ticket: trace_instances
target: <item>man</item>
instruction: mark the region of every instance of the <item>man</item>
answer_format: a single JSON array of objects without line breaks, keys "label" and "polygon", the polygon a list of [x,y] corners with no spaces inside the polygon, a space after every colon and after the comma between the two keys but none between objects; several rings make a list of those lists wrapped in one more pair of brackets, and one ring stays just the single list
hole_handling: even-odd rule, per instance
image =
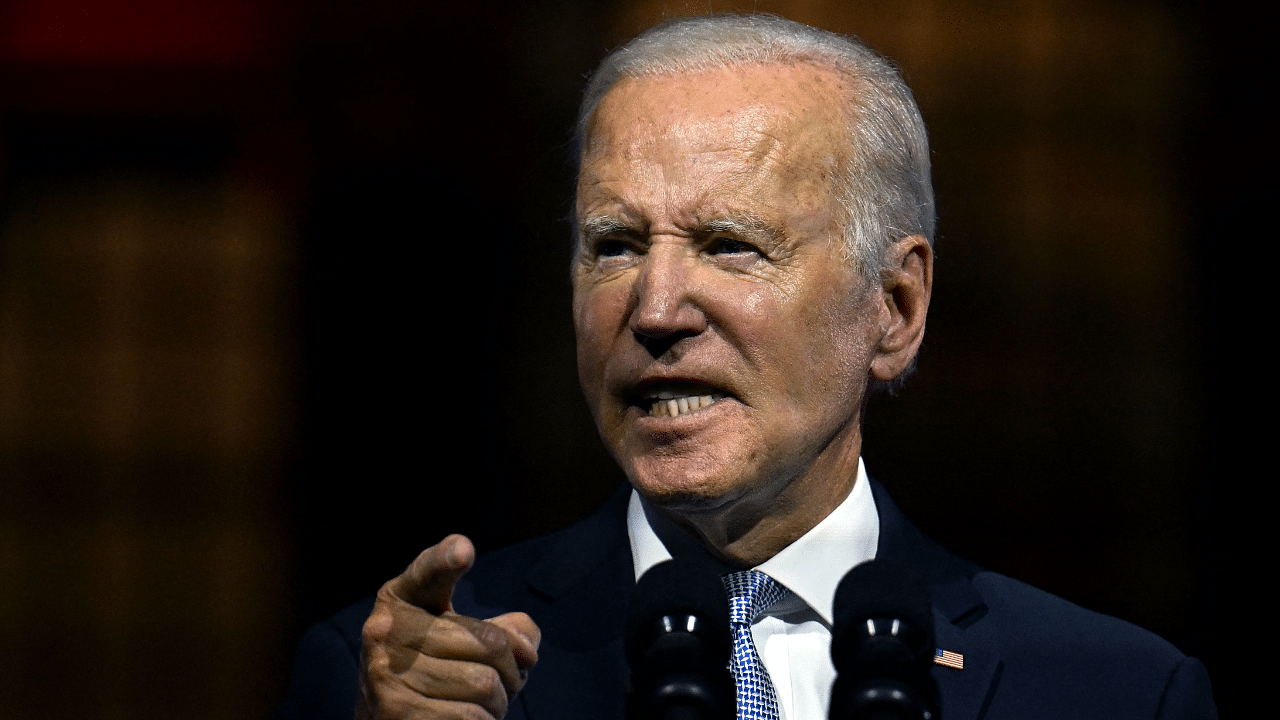
[{"label": "man", "polygon": [[826,718],[835,671],[829,661],[835,585],[852,566],[876,557],[911,565],[929,583],[938,647],[964,656],[962,668],[935,666],[944,718],[1214,717],[1204,668],[1156,637],[963,562],[927,541],[904,520],[861,463],[861,417],[871,385],[892,383],[911,367],[923,335],[932,281],[933,204],[925,132],[909,91],[888,63],[856,42],[774,17],[690,18],[656,27],[606,58],[587,90],[579,123],[579,164],[573,280],[580,383],[608,448],[633,488],[567,531],[476,560],[470,542],[456,535],[425,551],[369,605],[358,606],[308,634],[296,670],[287,716],[319,716],[307,698],[353,695],[359,717],[621,718],[627,674],[620,638],[629,589],[644,571],[671,556],[706,556],[730,577],[763,583],[775,600],[751,620],[750,637],[768,678],[766,717]]}]

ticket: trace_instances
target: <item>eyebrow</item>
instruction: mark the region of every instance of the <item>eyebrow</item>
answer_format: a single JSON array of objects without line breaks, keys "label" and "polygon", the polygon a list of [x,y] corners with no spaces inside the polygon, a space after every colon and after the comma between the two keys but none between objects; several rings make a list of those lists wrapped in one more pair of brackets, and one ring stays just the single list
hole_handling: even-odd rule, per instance
[{"label": "eyebrow", "polygon": [[[756,218],[736,215],[712,219],[702,223],[693,229],[694,234],[704,235],[718,233],[727,233],[751,240],[776,240],[785,237],[784,232]],[[585,219],[581,224],[580,234],[585,239],[595,239],[619,234],[635,236],[643,234],[643,230],[616,217],[610,216],[595,216]]]},{"label": "eyebrow", "polygon": [[748,216],[739,216],[735,215],[713,219],[701,224],[695,231],[703,234],[722,233],[729,233],[750,240],[778,240],[785,236],[784,232],[756,218]]},{"label": "eyebrow", "polygon": [[583,239],[592,240],[617,234],[636,235],[641,232],[632,225],[612,216],[593,216],[582,221],[580,228],[580,235]]}]

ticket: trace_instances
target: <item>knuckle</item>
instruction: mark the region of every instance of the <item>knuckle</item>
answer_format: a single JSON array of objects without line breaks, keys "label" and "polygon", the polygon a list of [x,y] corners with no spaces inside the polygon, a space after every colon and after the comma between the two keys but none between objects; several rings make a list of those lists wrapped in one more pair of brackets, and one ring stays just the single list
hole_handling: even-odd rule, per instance
[{"label": "knuckle", "polygon": [[384,643],[389,639],[394,620],[392,614],[384,609],[376,608],[362,627],[362,639],[366,645],[376,645]]},{"label": "knuckle", "polygon": [[498,659],[511,654],[512,650],[511,638],[505,630],[488,622],[481,622],[471,631],[484,649],[485,656],[489,659]]},{"label": "knuckle", "polygon": [[467,686],[476,698],[487,698],[492,697],[500,693],[506,695],[498,671],[488,665],[470,664],[467,670],[465,681]]},{"label": "knuckle", "polygon": [[390,654],[381,650],[369,653],[365,653],[361,670],[361,677],[362,685],[372,692],[384,691],[389,688],[395,687],[398,683],[396,670],[392,665],[392,660]]}]

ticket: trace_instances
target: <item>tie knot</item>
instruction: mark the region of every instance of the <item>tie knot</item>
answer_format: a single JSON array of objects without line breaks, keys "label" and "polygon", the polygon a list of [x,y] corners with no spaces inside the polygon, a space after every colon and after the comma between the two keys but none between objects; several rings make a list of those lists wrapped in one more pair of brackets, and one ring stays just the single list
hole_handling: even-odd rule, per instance
[{"label": "tie knot", "polygon": [[766,611],[786,595],[789,591],[775,581],[765,573],[755,570],[747,570],[728,574],[722,579],[729,598],[730,622],[748,625],[760,614]]}]

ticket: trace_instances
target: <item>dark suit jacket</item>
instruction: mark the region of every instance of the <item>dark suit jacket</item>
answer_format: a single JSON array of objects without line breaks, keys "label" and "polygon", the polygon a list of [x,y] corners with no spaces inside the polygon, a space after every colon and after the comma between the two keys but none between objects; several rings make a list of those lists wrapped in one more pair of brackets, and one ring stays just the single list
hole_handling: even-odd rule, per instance
[{"label": "dark suit jacket", "polygon": [[[933,667],[941,693],[943,720],[1026,720],[1036,718],[1217,718],[1205,668],[1155,635],[1119,620],[1098,614],[958,558],[929,540],[905,519],[881,486],[871,483],[882,526],[877,557],[911,566],[926,580],[933,605],[937,646],[964,655],[964,670]],[[457,588],[453,602],[458,613],[484,618],[515,610],[527,612],[543,631],[538,663],[507,717],[513,720],[603,720],[623,717],[627,671],[623,650],[624,615],[634,576],[625,519],[629,487],[621,489],[598,513],[568,529],[481,557]],[[299,650],[288,698],[277,719],[352,718],[361,627],[372,607],[372,598],[310,629]]]}]

